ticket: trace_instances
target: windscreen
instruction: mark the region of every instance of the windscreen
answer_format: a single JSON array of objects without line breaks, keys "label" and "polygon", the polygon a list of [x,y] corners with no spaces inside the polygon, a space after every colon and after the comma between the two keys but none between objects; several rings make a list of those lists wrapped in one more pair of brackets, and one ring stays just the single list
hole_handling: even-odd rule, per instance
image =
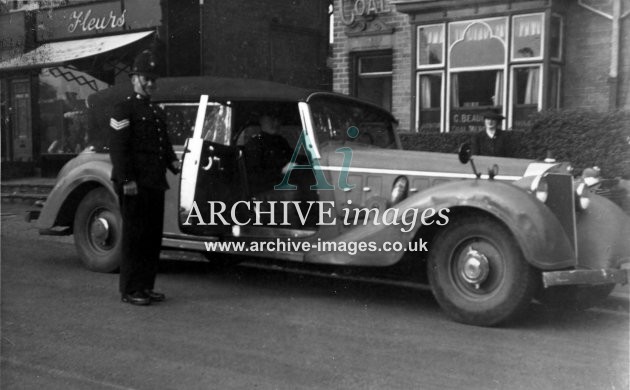
[{"label": "windscreen", "polygon": [[394,134],[394,122],[392,117],[385,111],[376,107],[349,99],[333,96],[314,96],[309,100],[315,133],[319,144],[323,146],[329,143],[340,144],[346,144],[351,143],[381,148],[397,149],[396,140]]}]

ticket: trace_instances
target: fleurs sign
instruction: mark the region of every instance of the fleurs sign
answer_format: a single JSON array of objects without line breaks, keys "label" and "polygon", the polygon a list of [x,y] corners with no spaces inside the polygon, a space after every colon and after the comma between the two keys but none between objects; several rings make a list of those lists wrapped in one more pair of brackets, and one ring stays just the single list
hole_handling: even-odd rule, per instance
[{"label": "fleurs sign", "polygon": [[78,29],[83,32],[86,32],[96,30],[104,30],[109,28],[114,29],[124,26],[126,10],[122,11],[122,13],[118,15],[113,11],[109,11],[109,15],[100,17],[96,17],[92,15],[92,9],[88,9],[87,11],[73,11],[70,16],[71,21],[67,28],[68,32],[73,33]]},{"label": "fleurs sign", "polygon": [[82,38],[131,31],[150,29],[160,25],[162,18],[161,2],[141,0],[94,2],[77,5],[59,7],[49,10],[42,10],[37,13],[37,38],[39,42],[72,38]]}]

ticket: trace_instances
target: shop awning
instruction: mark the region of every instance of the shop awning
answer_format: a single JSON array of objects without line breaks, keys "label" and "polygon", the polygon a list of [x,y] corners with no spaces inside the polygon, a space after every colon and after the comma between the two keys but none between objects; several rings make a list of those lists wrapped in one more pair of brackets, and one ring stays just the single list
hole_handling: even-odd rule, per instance
[{"label": "shop awning", "polygon": [[91,38],[59,42],[47,43],[40,46],[33,50],[11,59],[0,62],[0,71],[36,67],[46,67],[59,65],[70,61],[84,58],[96,55],[116,49],[130,44],[148,36],[154,31],[146,31],[144,32],[130,33],[112,36]]}]

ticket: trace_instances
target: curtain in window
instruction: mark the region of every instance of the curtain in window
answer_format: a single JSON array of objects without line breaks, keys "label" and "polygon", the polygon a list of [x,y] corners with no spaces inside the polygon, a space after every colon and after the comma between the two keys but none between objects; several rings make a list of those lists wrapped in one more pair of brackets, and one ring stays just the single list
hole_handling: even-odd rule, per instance
[{"label": "curtain in window", "polygon": [[452,74],[451,81],[451,99],[452,107],[460,107],[459,90],[459,75],[457,74]]},{"label": "curtain in window", "polygon": [[525,93],[524,104],[538,104],[538,84],[539,86],[538,80],[539,68],[529,68],[528,70],[526,89]]},{"label": "curtain in window", "polygon": [[426,108],[430,108],[432,107],[431,96],[431,87],[430,78],[427,76],[421,76],[421,108],[426,109]]},{"label": "curtain in window", "polygon": [[503,102],[503,72],[501,71],[497,71],[495,82],[495,86],[493,98],[493,105],[496,106],[502,106]]}]

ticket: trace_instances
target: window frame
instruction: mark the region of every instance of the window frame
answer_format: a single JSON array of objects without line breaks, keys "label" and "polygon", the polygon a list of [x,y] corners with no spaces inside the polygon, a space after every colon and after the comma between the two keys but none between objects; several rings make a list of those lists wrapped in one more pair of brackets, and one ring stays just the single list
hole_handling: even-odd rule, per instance
[{"label": "window frame", "polygon": [[[393,108],[393,76],[394,64],[393,49],[387,49],[385,50],[375,50],[357,51],[349,53],[350,61],[350,66],[351,64],[349,75],[350,85],[349,87],[350,95],[354,97],[358,97],[359,83],[359,78],[381,78],[388,77],[391,79],[392,87],[390,94],[390,98],[389,107]],[[360,59],[367,57],[376,57],[379,56],[387,56],[391,57],[392,63],[392,72],[371,72],[364,76],[359,73],[360,69]]]},{"label": "window frame", "polygon": [[[538,12],[536,13],[531,13],[523,14],[511,15],[510,33],[510,49],[509,58],[511,62],[520,62],[543,61],[546,43],[546,26],[545,13]],[[537,16],[539,15],[542,17],[541,24],[540,52],[540,56],[534,57],[516,58],[514,51],[516,46],[514,40],[516,35],[514,31],[515,25],[515,19],[520,18],[533,16]]]},{"label": "window frame", "polygon": [[[446,66],[446,56],[447,38],[446,29],[447,23],[436,23],[430,24],[418,25],[416,29],[416,69],[423,69],[440,68]],[[442,46],[442,61],[437,64],[420,64],[420,57],[418,53],[420,52],[420,29],[428,27],[434,27],[438,26],[442,28],[442,31],[441,31],[443,39]]]},{"label": "window frame", "polygon": [[[451,26],[462,25],[468,23],[462,35],[462,39],[456,40],[451,44],[448,44],[447,59],[447,68],[449,73],[460,71],[485,70],[495,69],[499,67],[505,68],[505,65],[509,58],[508,50],[509,48],[508,41],[510,25],[508,16],[501,16],[497,17],[492,17],[477,19],[473,19],[460,21],[456,21],[448,23],[449,33],[449,40],[450,38],[450,30]],[[504,27],[506,36],[504,38],[496,37],[500,39],[504,47],[504,58],[502,64],[498,64],[482,65],[462,67],[453,67],[452,62],[451,64],[453,54],[452,53],[453,47],[458,43],[462,41],[468,30],[471,26],[477,23],[482,23],[492,30],[487,23],[489,21],[495,21],[498,20],[503,20]]]},{"label": "window frame", "polygon": [[[558,19],[560,23],[559,28],[559,38],[558,47],[559,57],[552,57],[551,52],[549,54],[549,59],[552,61],[563,62],[564,42],[564,17],[561,15],[556,13],[552,13],[549,19],[550,19],[549,24],[549,29],[551,33],[551,28],[554,17]],[[551,34],[549,34],[549,47],[551,50]]]},{"label": "window frame", "polygon": [[511,93],[508,100],[507,115],[507,128],[510,129],[513,127],[514,116],[515,96],[516,92],[515,85],[515,69],[524,68],[538,68],[539,72],[537,104],[537,111],[542,111],[543,97],[546,92],[544,88],[545,84],[544,81],[544,64],[539,62],[540,63],[514,64],[510,65],[509,83],[510,83],[509,89]]},{"label": "window frame", "polygon": [[444,108],[445,97],[446,75],[446,71],[443,69],[437,69],[433,70],[420,71],[416,72],[416,99],[415,122],[415,132],[420,133],[421,131],[421,125],[420,120],[421,116],[420,112],[422,108],[421,107],[421,91],[420,93],[421,84],[420,80],[423,75],[432,74],[439,74],[441,78],[440,87],[440,103],[439,107],[440,113],[440,127],[439,131],[440,133],[444,132],[445,121]]},{"label": "window frame", "polygon": [[549,109],[553,109],[557,110],[562,108],[562,92],[563,68],[562,64],[553,63],[549,65],[549,78],[547,81],[547,89],[544,93],[549,93],[550,84],[553,80],[551,76],[551,72],[553,68],[557,69],[558,75],[556,82],[557,83],[556,88],[557,92],[556,101],[553,107],[551,106],[550,101],[547,101],[547,105]]},{"label": "window frame", "polygon": [[[385,54],[381,55],[363,55],[357,56],[357,76],[361,77],[370,78],[375,78],[385,76],[393,76],[393,57],[390,52],[390,54],[386,55]],[[369,58],[374,58],[376,57],[389,57],[392,61],[392,68],[390,71],[370,72],[363,72],[361,68],[362,68],[362,59]]]}]

